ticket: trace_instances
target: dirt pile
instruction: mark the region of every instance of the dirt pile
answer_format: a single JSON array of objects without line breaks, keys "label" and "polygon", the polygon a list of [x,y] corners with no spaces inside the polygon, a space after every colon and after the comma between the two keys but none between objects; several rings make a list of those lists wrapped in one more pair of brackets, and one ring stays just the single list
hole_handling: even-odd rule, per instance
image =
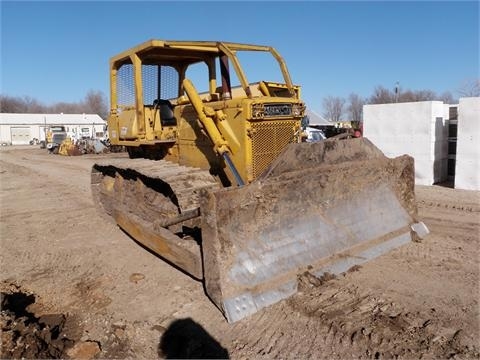
[{"label": "dirt pile", "polygon": [[13,284],[6,286],[1,286],[6,290],[1,292],[1,305],[0,322],[2,330],[1,341],[2,339],[1,358],[7,359],[28,358],[64,358],[66,354],[66,350],[73,345],[73,341],[69,339],[65,332],[66,316],[62,314],[47,314],[38,317],[28,310],[28,307],[36,302],[36,295],[25,292],[19,287]]}]

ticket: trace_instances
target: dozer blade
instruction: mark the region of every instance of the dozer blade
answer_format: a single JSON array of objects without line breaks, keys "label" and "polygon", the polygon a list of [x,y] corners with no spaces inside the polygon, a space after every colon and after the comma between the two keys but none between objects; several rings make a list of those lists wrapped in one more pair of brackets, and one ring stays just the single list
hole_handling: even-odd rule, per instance
[{"label": "dozer blade", "polygon": [[244,187],[208,191],[201,206],[204,272],[207,293],[223,312],[229,322],[234,322],[297,292],[297,276],[306,272],[318,276],[327,273],[338,274],[387,252],[411,240],[412,225],[416,222],[416,207],[414,195],[414,160],[406,155],[390,160],[367,139],[329,140],[317,143],[291,144],[259,179]]}]

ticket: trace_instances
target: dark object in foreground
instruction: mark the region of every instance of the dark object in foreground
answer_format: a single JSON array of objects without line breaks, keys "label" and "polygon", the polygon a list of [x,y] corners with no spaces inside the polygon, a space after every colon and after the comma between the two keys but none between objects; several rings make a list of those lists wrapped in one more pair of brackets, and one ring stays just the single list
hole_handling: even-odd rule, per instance
[{"label": "dark object in foreground", "polygon": [[224,348],[200,325],[191,319],[187,318],[174,321],[162,336],[158,350],[159,356],[169,359],[229,359],[228,351]]}]

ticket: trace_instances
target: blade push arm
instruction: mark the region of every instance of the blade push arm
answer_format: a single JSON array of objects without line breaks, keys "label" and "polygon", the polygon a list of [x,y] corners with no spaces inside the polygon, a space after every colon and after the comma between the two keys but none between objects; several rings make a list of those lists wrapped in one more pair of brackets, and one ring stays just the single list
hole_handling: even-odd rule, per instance
[{"label": "blade push arm", "polygon": [[218,154],[222,156],[233,174],[238,185],[240,186],[244,185],[244,182],[234,165],[230,157],[230,151],[228,143],[224,138],[215,123],[214,119],[218,120],[222,120],[222,115],[210,107],[204,105],[195,88],[189,79],[183,79],[183,87],[203,126],[214,145],[214,149]]}]

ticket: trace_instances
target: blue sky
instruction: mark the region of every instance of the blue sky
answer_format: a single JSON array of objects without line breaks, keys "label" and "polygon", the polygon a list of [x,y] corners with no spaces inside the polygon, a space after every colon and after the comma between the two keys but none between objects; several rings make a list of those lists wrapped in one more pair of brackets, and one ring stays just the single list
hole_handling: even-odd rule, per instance
[{"label": "blue sky", "polygon": [[275,46],[285,59],[294,83],[302,85],[303,97],[310,109],[321,112],[321,99],[329,95],[346,97],[352,92],[368,97],[377,85],[393,88],[398,80],[401,87],[414,90],[431,89],[438,93],[450,90],[456,97],[456,90],[465,79],[479,78],[479,2],[356,2],[220,1],[216,2],[156,1],[140,2],[116,1],[48,2],[25,2],[1,1],[1,94],[13,96],[30,96],[46,104],[63,101],[74,102],[82,100],[89,90],[100,90],[109,94],[108,61],[111,56],[151,38],[179,40],[218,40]]}]

